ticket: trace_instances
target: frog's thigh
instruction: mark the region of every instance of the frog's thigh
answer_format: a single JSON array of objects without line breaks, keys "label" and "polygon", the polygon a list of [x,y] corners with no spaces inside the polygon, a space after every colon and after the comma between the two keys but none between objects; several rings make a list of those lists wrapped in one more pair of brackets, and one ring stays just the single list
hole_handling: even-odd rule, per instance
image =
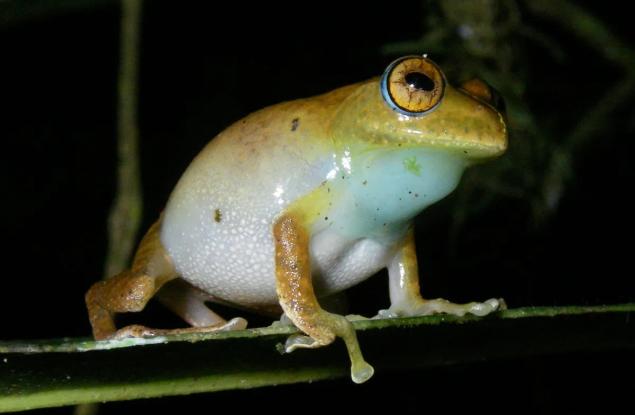
[{"label": "frog's thigh", "polygon": [[462,316],[468,313],[479,316],[483,316],[497,310],[506,308],[503,299],[490,299],[482,303],[472,302],[465,304],[456,304],[440,298],[429,300],[422,298],[420,291],[414,232],[411,228],[388,268],[391,305],[390,310],[380,310],[378,317],[416,316],[440,313],[444,313]]},{"label": "frog's thigh", "polygon": [[176,278],[176,273],[172,264],[159,239],[160,227],[160,221],[157,221],[149,230],[143,238],[135,255],[132,268],[110,278],[95,283],[87,292],[85,298],[95,339],[102,339],[112,336],[116,330],[114,319],[115,313],[141,311],[149,300],[164,283]]},{"label": "frog's thigh", "polygon": [[309,236],[299,219],[292,214],[283,213],[274,224],[276,284],[280,304],[288,318],[301,330],[309,336],[291,336],[286,342],[286,351],[290,352],[298,348],[313,348],[329,344],[337,337],[341,337],[345,341],[351,361],[351,377],[357,383],[364,382],[372,376],[373,368],[364,361],[357,339],[354,328],[343,316],[329,313],[322,309],[317,300],[312,284],[309,251]]},{"label": "frog's thigh", "polygon": [[[176,278],[177,274],[166,251],[160,241],[160,220],[150,228],[141,242],[134,259],[132,268],[113,277],[96,283],[90,288],[85,297],[90,321],[95,339],[130,337],[154,336],[160,334],[171,334],[192,331],[207,331],[223,329],[242,329],[247,323],[241,319],[235,319],[226,323],[208,309],[209,314],[204,315],[199,307],[194,303],[197,308],[196,317],[192,316],[192,320],[200,322],[213,322],[212,326],[204,328],[198,327],[173,330],[156,330],[136,325],[126,327],[117,331],[114,320],[115,314],[120,313],[141,311],[147,303],[165,283]],[[187,309],[178,306],[179,302],[184,305],[191,296],[182,293],[172,300],[173,308],[178,310],[177,314],[187,314]],[[204,307],[203,303],[198,304]]]}]

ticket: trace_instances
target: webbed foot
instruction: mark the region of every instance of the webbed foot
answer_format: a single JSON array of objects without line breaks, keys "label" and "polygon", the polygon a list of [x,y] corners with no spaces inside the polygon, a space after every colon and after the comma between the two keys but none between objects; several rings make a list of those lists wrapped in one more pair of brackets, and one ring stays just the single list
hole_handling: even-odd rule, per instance
[{"label": "webbed foot", "polygon": [[[351,378],[356,383],[364,383],[374,375],[374,368],[364,360],[353,327],[349,322],[366,318],[358,315],[343,316],[322,312],[322,322],[328,330],[330,339],[326,340],[300,334],[295,334],[288,337],[284,345],[279,345],[279,350],[284,353],[290,353],[298,349],[309,348],[318,348],[332,342],[334,338],[333,334],[343,339],[346,344],[351,362]],[[283,324],[291,321],[284,314],[279,324]]]},{"label": "webbed foot", "polygon": [[[351,377],[354,382],[358,384],[365,382],[373,376],[374,372],[374,368],[364,360],[359,351],[358,351],[351,354]],[[287,340],[284,346],[284,352],[289,353],[297,349],[304,348],[316,348],[321,347],[324,345],[309,336],[301,335],[292,335]]]},{"label": "webbed foot", "polygon": [[139,325],[132,325],[124,327],[118,330],[107,339],[111,339],[118,340],[128,338],[143,338],[191,333],[207,333],[227,331],[242,330],[247,327],[247,321],[242,318],[238,317],[217,325],[201,327],[193,327],[173,329],[157,329]]},{"label": "webbed foot", "polygon": [[464,304],[458,304],[450,302],[445,299],[440,298],[431,300],[421,300],[413,304],[393,306],[389,309],[379,311],[375,319],[388,318],[418,316],[424,316],[433,314],[442,313],[458,316],[463,316],[466,314],[472,314],[478,316],[485,316],[495,311],[503,310],[507,308],[505,301],[501,298],[497,299],[493,298],[482,302],[472,302]]}]

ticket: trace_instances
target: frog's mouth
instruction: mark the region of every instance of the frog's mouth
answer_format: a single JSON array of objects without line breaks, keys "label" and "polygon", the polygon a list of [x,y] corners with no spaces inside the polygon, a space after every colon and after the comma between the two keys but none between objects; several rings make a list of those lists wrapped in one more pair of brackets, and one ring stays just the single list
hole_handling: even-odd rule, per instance
[{"label": "frog's mouth", "polygon": [[407,128],[403,128],[395,137],[401,145],[422,146],[441,149],[455,153],[468,160],[475,161],[493,158],[501,155],[506,151],[508,143],[507,130],[504,113],[497,110],[490,101],[480,96],[474,96],[470,92],[459,89],[447,89],[444,104],[436,111],[421,119],[403,120]]},{"label": "frog's mouth", "polygon": [[[507,133],[504,129],[502,133],[494,137],[490,136],[477,135],[472,137],[468,136],[459,137],[448,135],[444,135],[440,137],[436,137],[424,131],[410,130],[406,133],[398,136],[385,134],[366,135],[364,141],[367,147],[367,151],[371,151],[381,149],[405,150],[410,149],[425,148],[431,150],[438,150],[441,152],[454,154],[470,162],[474,162],[483,161],[500,156],[507,150]],[[501,125],[505,129],[505,125],[501,114]]]},{"label": "frog's mouth", "polygon": [[458,88],[458,92],[469,96],[477,100],[488,107],[489,118],[496,118],[498,128],[491,137],[482,138],[477,136],[477,142],[469,142],[471,149],[464,149],[464,151],[472,151],[476,158],[490,158],[500,156],[506,151],[508,143],[506,106],[502,97],[495,88],[478,78],[474,78],[465,82]]},{"label": "frog's mouth", "polygon": [[[485,137],[472,138],[468,137],[454,138],[456,137],[429,138],[431,137],[419,136],[414,143],[411,137],[407,137],[401,142],[397,141],[397,146],[403,148],[409,148],[426,147],[456,154],[470,161],[486,160],[500,156],[506,151],[507,145],[507,139],[502,140]],[[394,137],[391,141],[395,142]]]}]

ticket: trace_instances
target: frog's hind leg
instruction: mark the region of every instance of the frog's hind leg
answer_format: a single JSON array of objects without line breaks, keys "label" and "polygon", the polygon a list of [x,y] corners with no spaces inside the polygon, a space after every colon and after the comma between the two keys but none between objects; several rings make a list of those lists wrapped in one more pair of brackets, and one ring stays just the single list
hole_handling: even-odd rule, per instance
[{"label": "frog's hind leg", "polygon": [[116,331],[114,318],[117,313],[141,311],[147,303],[163,284],[177,277],[176,272],[160,241],[160,221],[157,221],[149,230],[143,238],[135,255],[131,269],[123,271],[119,274],[96,283],[86,293],[85,299],[94,337],[98,340],[112,337]]},{"label": "frog's hind leg", "polygon": [[170,334],[175,334],[195,332],[238,330],[247,328],[247,321],[242,318],[234,318],[227,321],[210,309],[204,302],[213,300],[212,297],[181,279],[177,279],[164,286],[157,294],[157,299],[165,306],[192,326],[190,328],[167,330],[158,330],[154,329],[155,332],[164,332]]},{"label": "frog's hind leg", "polygon": [[[167,330],[158,330],[136,325],[125,327],[117,332],[114,320],[115,315],[119,313],[141,311],[162,286],[178,277],[171,260],[160,241],[160,221],[157,221],[149,230],[141,242],[137,251],[131,268],[115,276],[96,283],[89,289],[85,297],[90,321],[95,339],[153,336],[191,331],[210,331],[222,329],[243,328],[246,323],[241,319],[234,319],[227,323],[208,309],[209,313],[205,314],[200,307],[205,307],[203,300],[193,303],[192,309],[198,311],[188,313],[183,301],[193,298],[187,294],[173,294],[179,301],[173,299],[171,308],[181,315],[192,315],[185,320],[194,323],[195,327],[185,329]],[[211,323],[206,327],[199,327],[206,323]]]}]

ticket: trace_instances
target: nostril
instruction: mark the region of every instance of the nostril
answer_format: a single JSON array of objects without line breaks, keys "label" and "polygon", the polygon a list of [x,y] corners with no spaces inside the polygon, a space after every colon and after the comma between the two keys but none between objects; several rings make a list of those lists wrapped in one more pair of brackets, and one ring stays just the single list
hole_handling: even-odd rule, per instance
[{"label": "nostril", "polygon": [[472,96],[491,105],[501,113],[505,113],[505,104],[503,98],[497,90],[478,78],[473,78],[461,84],[460,89]]},{"label": "nostril", "polygon": [[491,101],[492,106],[496,109],[501,113],[505,115],[506,113],[506,105],[504,100],[502,96],[495,88],[491,87],[490,86],[491,96],[492,96]]},{"label": "nostril", "polygon": [[472,96],[478,99],[486,102],[491,104],[492,94],[491,89],[489,85],[483,81],[477,78],[473,78],[461,84],[460,89]]}]

